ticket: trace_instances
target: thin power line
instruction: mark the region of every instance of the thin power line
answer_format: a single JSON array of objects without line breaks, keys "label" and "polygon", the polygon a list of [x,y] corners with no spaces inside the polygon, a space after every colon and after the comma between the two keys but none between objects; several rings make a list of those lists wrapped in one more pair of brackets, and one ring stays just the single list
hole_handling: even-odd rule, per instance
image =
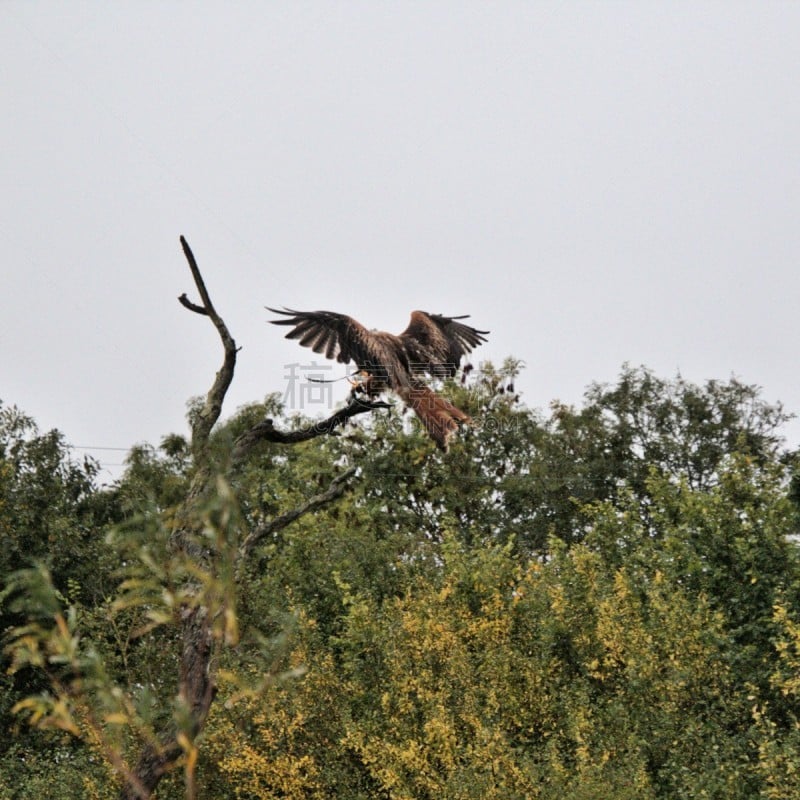
[{"label": "thin power line", "polygon": [[70,445],[71,449],[94,450],[98,450],[115,451],[126,452],[133,448],[127,447],[97,446],[90,446]]}]

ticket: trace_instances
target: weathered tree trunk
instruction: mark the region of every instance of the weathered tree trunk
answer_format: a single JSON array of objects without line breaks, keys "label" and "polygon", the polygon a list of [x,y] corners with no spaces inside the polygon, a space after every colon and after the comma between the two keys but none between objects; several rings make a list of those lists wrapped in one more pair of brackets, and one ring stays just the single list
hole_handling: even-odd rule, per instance
[{"label": "weathered tree trunk", "polygon": [[[213,463],[208,443],[212,428],[219,419],[226,394],[234,375],[237,347],[224,321],[215,310],[192,252],[182,236],[181,243],[201,300],[200,304],[192,303],[184,293],[179,300],[184,307],[195,313],[209,317],[217,330],[224,349],[223,363],[216,375],[202,407],[192,419],[191,444],[195,462],[195,471],[191,486],[176,518],[178,522],[172,535],[172,546],[198,562],[214,557],[199,548],[193,535],[199,508],[213,489],[215,479],[222,469],[221,465]],[[215,693],[213,669],[215,642],[207,609],[202,606],[184,607],[181,623],[180,671],[177,690],[180,703],[190,720],[189,731],[192,738],[203,730]],[[184,752],[176,725],[172,724],[160,734],[158,743],[145,744],[121,791],[120,800],[148,800],[164,774],[174,767]],[[283,432],[274,428],[271,420],[265,420],[244,433],[234,444],[230,464],[235,465],[246,459],[258,444],[265,441],[292,444],[330,433],[355,415],[386,407],[386,403],[361,401],[353,398],[348,405],[327,419],[300,431]],[[329,488],[300,506],[251,531],[246,537],[239,552],[240,562],[248,556],[259,541],[285,527],[297,518],[330,502],[342,494],[355,470],[349,470],[333,480]],[[195,796],[191,787],[186,797]]]}]

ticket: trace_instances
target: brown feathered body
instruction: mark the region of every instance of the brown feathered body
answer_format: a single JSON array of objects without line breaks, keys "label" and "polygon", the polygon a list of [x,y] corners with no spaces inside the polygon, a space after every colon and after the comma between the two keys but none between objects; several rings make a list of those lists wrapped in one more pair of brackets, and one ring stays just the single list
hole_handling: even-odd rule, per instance
[{"label": "brown feathered body", "polygon": [[367,379],[358,386],[371,397],[387,390],[393,391],[414,410],[429,434],[441,449],[447,450],[449,438],[461,424],[470,422],[469,416],[431,389],[424,381],[425,374],[435,377],[453,377],[463,357],[486,339],[487,331],[478,330],[460,322],[465,316],[450,317],[419,311],[412,312],[409,326],[399,335],[381,331],[370,331],[350,316],[326,311],[304,312],[287,309],[270,309],[272,313],[284,314],[284,319],[272,320],[273,324],[291,326],[286,338],[298,340],[300,344],[341,363],[353,362]]}]

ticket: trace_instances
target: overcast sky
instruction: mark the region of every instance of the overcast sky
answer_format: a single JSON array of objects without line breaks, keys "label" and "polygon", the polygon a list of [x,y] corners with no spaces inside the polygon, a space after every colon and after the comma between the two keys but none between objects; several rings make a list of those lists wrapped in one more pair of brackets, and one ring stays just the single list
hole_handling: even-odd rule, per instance
[{"label": "overcast sky", "polygon": [[[800,375],[796,354],[800,320],[800,3],[496,2],[54,3],[5,1],[0,12],[0,364],[0,398],[32,415],[43,430],[58,426],[75,446],[126,447],[185,430],[186,399],[207,390],[222,353],[213,326],[176,303],[182,291],[196,296],[177,238],[183,233],[194,249],[216,305],[242,349],[226,412],[286,387],[286,365],[314,358],[267,323],[264,305],[343,311],[369,326],[399,332],[413,309],[471,316],[475,325],[492,331],[475,360],[517,356],[528,365],[519,384],[529,406],[545,409],[554,398],[577,404],[590,381],[614,381],[625,361],[696,381],[734,376],[763,387],[765,397],[800,412]],[[123,452],[94,451],[115,475]],[[800,444],[800,425],[786,431]]]}]

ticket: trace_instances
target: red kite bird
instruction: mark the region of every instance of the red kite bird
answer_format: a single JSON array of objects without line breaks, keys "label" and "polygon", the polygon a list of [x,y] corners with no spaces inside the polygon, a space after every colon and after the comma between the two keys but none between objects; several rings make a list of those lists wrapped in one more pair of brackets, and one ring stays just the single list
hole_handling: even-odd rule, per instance
[{"label": "red kite bird", "polygon": [[271,320],[272,324],[292,326],[286,338],[299,340],[299,344],[340,363],[354,362],[365,379],[354,387],[373,398],[386,389],[393,391],[415,411],[429,434],[440,448],[446,451],[449,437],[462,424],[470,422],[469,416],[429,388],[422,379],[426,373],[434,377],[453,377],[463,356],[486,340],[487,331],[478,330],[458,321],[468,316],[449,317],[413,310],[408,327],[399,335],[367,329],[354,319],[346,315],[327,311],[304,312],[267,308],[271,312],[284,315],[286,319]]}]

